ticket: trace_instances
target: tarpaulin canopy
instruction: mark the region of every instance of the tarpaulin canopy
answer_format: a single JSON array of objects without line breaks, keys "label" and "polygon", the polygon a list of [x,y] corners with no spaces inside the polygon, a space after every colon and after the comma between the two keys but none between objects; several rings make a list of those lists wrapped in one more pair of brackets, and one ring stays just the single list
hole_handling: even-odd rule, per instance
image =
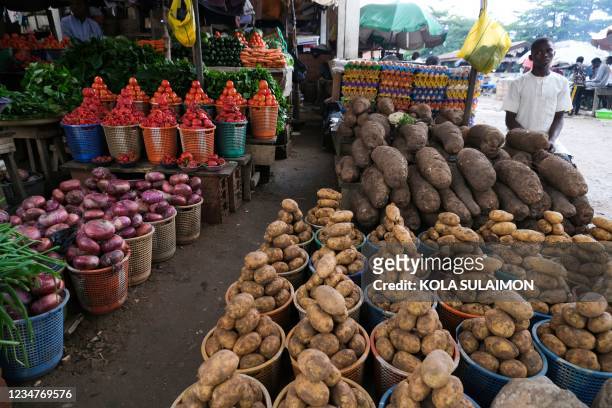
[{"label": "tarpaulin canopy", "polygon": [[445,42],[446,34],[444,27],[432,16],[430,12],[417,4],[409,2],[397,2],[392,4],[370,4],[361,8],[360,19],[360,43],[367,37],[378,37],[387,42],[395,42],[400,48],[409,49],[419,49],[425,47],[432,48]]},{"label": "tarpaulin canopy", "polygon": [[599,32],[591,35],[591,44],[603,50],[612,51],[612,25]]}]

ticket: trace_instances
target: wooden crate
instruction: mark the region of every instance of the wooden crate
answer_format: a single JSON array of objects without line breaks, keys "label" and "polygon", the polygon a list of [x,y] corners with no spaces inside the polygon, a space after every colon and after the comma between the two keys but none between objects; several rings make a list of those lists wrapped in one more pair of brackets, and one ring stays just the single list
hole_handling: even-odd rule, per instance
[{"label": "wooden crate", "polygon": [[222,224],[224,217],[229,216],[229,205],[230,201],[228,184],[230,180],[229,176],[221,178],[210,178],[202,179],[203,204],[202,209],[202,222],[209,224]]},{"label": "wooden crate", "polygon": [[243,186],[242,181],[243,175],[241,166],[237,166],[235,170],[231,175],[229,179],[228,185],[229,191],[229,209],[231,212],[235,212],[239,209],[242,204],[243,192]]}]

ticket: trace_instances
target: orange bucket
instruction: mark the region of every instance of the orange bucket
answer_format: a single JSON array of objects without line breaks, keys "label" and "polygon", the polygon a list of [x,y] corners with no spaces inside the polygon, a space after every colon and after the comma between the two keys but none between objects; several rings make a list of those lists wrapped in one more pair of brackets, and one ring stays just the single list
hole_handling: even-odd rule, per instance
[{"label": "orange bucket", "polygon": [[278,116],[278,106],[254,106],[250,108],[250,121],[253,137],[259,139],[272,139],[276,137],[276,131]]},{"label": "orange bucket", "polygon": [[144,127],[140,126],[143,132],[143,138],[148,159],[152,164],[159,164],[164,156],[168,155],[174,158],[177,156],[178,147],[177,144],[177,130],[178,126],[163,128],[156,128]]},{"label": "orange bucket", "polygon": [[215,132],[216,126],[208,129],[185,129],[179,128],[182,151],[191,153],[196,161],[200,163],[206,161],[208,157],[214,154],[214,148]]}]

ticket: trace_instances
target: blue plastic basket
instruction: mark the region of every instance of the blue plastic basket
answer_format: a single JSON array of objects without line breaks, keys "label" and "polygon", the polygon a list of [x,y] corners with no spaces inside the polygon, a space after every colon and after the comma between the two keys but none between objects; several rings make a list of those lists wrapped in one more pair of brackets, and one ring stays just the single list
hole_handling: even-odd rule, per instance
[{"label": "blue plastic basket", "polygon": [[541,342],[537,333],[538,327],[550,320],[542,320],[534,325],[532,329],[532,337],[537,347],[542,350],[550,368],[547,375],[554,383],[561,388],[570,390],[584,403],[590,406],[601,388],[604,382],[612,377],[612,373],[591,370],[583,368],[569,362],[553,353]]},{"label": "blue plastic basket", "polygon": [[[460,362],[456,374],[461,379],[467,394],[474,395],[477,402],[484,406],[489,406],[499,392],[512,378],[495,373],[485,369],[473,361],[462,348],[459,342],[457,342],[461,355]],[[530,378],[546,375],[548,368],[547,360],[541,349],[536,345],[535,349],[540,354],[543,364],[542,370]],[[463,321],[456,329],[456,336],[458,337],[462,330]]]},{"label": "blue plastic basket", "polygon": [[26,362],[22,347],[5,347],[0,354],[0,364],[4,378],[10,381],[21,382],[37,378],[53,370],[61,360],[63,354],[64,334],[64,309],[70,297],[69,291],[64,288],[64,298],[60,305],[50,311],[30,318],[33,331],[33,339],[28,334],[26,320],[15,320],[16,329],[25,343],[25,351],[27,355],[28,367],[23,365],[15,359],[15,352],[19,361]]},{"label": "blue plastic basket", "polygon": [[245,154],[246,146],[246,139],[247,121],[241,122],[224,122],[220,121],[216,122],[215,143],[218,149],[219,155],[226,158],[235,158],[243,156]]},{"label": "blue plastic basket", "polygon": [[[385,393],[382,397],[378,405],[378,408],[384,408],[388,405],[387,404],[390,399],[393,392],[396,387],[397,386],[393,386],[385,392]],[[471,398],[468,395],[464,394],[464,397],[471,402],[474,407],[475,408],[480,408],[480,406]]]},{"label": "blue plastic basket", "polygon": [[75,161],[79,162],[88,163],[94,158],[106,154],[107,150],[106,142],[102,126],[98,125],[68,125],[62,124],[66,136],[66,140],[71,153]]}]

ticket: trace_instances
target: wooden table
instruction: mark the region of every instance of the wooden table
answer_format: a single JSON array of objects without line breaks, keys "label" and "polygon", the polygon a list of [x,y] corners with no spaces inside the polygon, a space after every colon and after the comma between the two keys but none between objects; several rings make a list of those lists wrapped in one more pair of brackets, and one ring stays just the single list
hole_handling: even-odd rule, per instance
[{"label": "wooden table", "polygon": [[15,189],[15,192],[18,197],[19,202],[23,201],[26,197],[26,193],[21,178],[19,177],[18,168],[14,158],[15,147],[13,141],[14,133],[9,131],[0,132],[0,157],[5,163],[7,167],[7,170],[10,176],[11,184]]},{"label": "wooden table", "polygon": [[[593,102],[592,115],[595,116],[596,112],[599,108],[599,101],[600,97],[606,97],[612,96],[612,86],[607,85],[609,86],[607,86],[603,88],[595,88],[594,91]],[[610,109],[610,106],[607,107]]]},{"label": "wooden table", "polygon": [[61,140],[62,133],[59,124],[61,117],[28,120],[0,121],[0,127],[10,131],[14,132],[13,139],[25,139],[26,145],[31,172],[36,172],[36,161],[31,143],[32,139],[35,142],[39,157],[41,170],[47,183],[50,179],[51,172],[49,162],[49,149],[48,142],[52,141],[58,154],[60,155],[61,161],[65,161],[64,149]]}]

